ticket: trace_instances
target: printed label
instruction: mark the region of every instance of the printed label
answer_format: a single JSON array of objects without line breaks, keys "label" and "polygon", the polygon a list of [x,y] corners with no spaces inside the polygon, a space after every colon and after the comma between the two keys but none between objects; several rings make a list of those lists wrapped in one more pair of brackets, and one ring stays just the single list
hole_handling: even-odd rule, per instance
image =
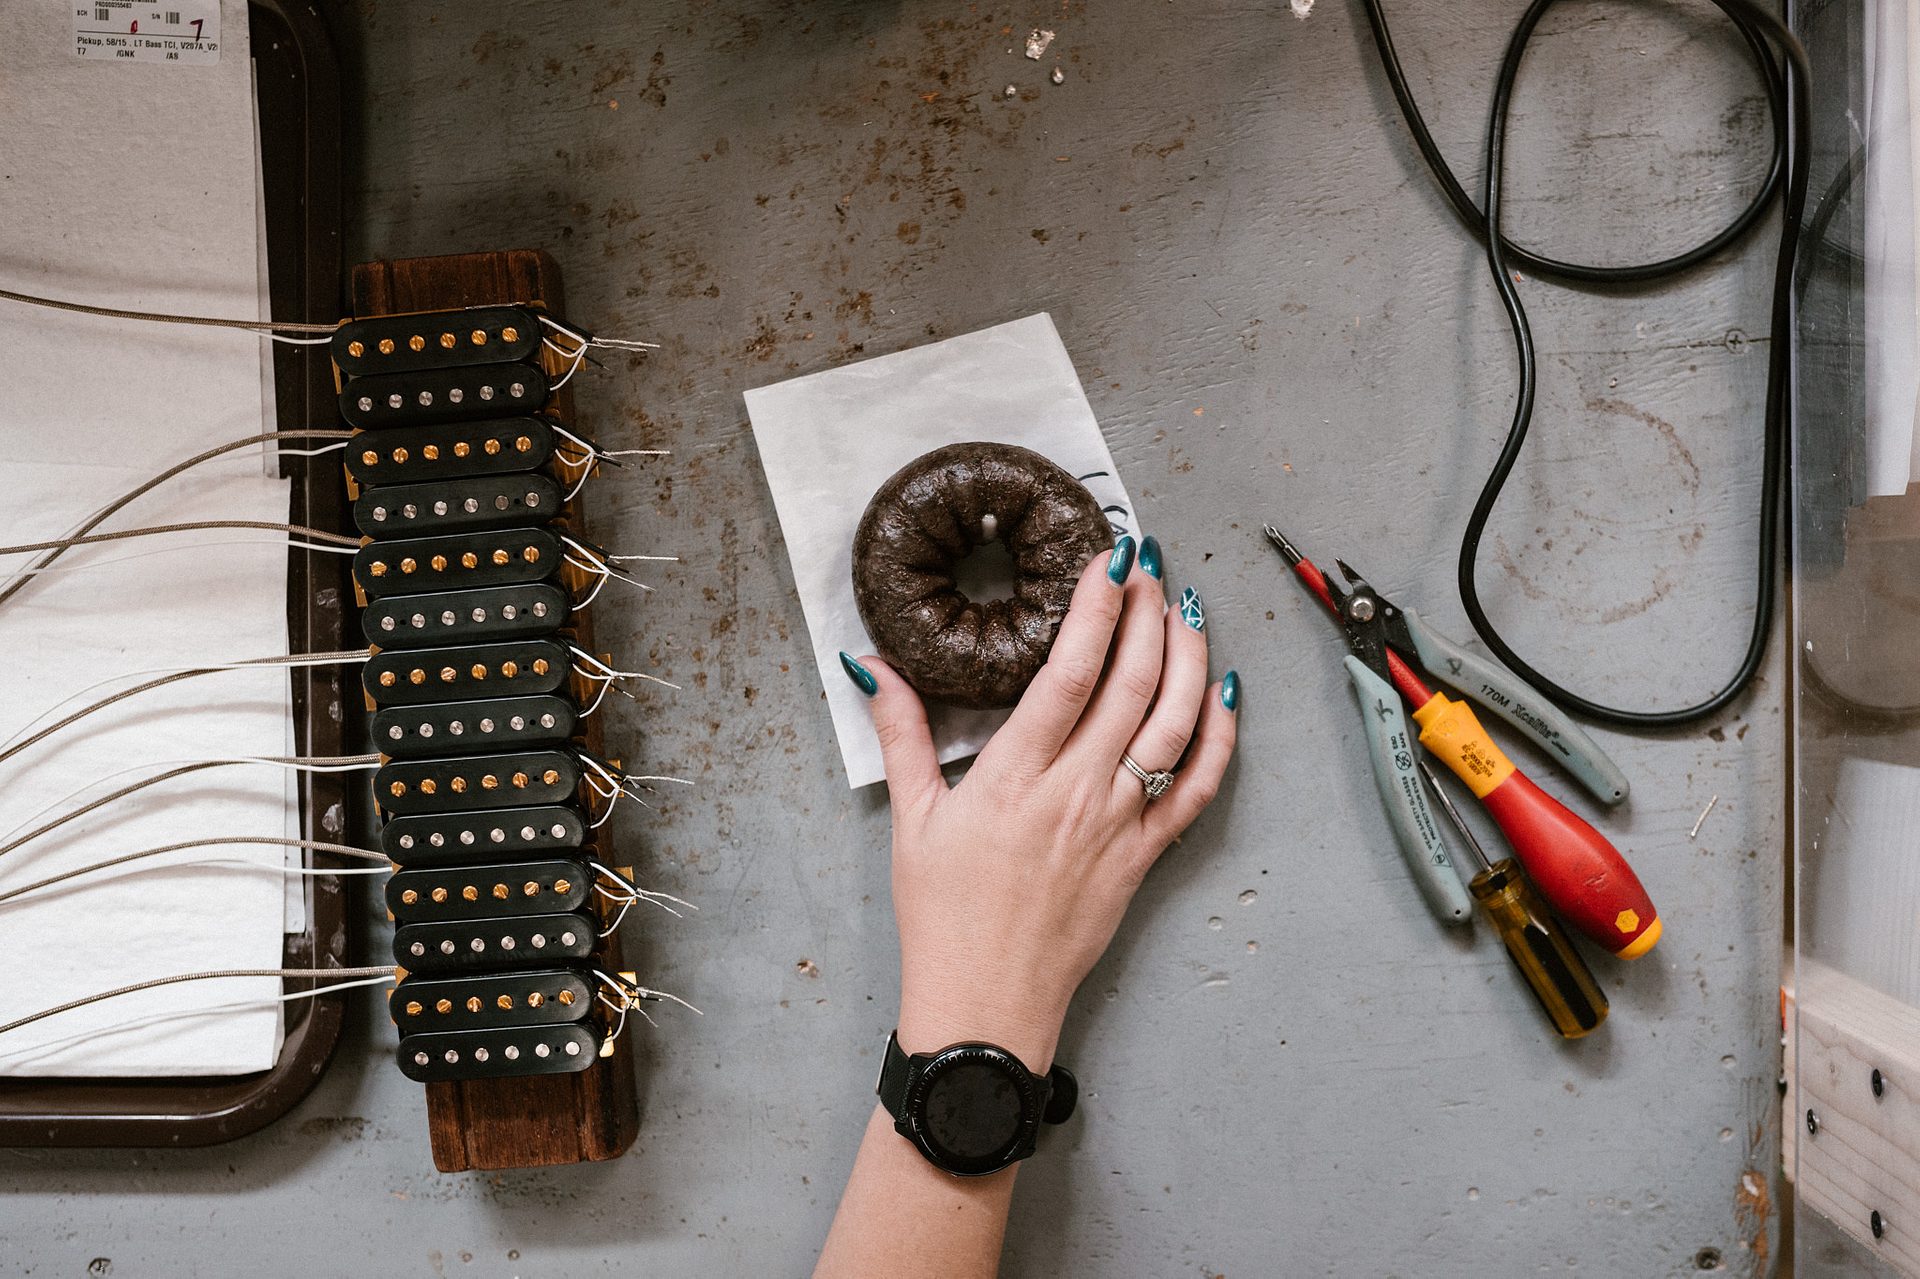
[{"label": "printed label", "polygon": [[220,0],[80,0],[72,4],[75,56],[93,61],[131,61],[171,63],[178,65],[210,65],[218,63],[220,47]]}]

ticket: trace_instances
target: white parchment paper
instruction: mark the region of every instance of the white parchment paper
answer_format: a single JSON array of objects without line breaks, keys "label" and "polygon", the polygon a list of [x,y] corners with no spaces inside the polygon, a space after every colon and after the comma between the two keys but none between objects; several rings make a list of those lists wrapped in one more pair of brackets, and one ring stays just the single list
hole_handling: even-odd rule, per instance
[{"label": "white parchment paper", "polygon": [[[261,298],[252,89],[245,0],[224,0],[225,54],[215,66],[76,59],[69,10],[52,4],[0,3],[0,134],[8,138],[7,179],[0,188],[0,286],[96,304],[188,314],[257,316]],[[5,304],[0,304],[0,484],[6,496],[5,543],[58,536],[116,495],[198,450],[263,430],[263,341],[244,332],[109,320]],[[0,741],[79,689],[109,675],[287,653],[285,537],[227,530],[79,547],[0,610]],[[244,845],[182,852],[0,904],[0,1023],[81,996],[161,976],[216,969],[278,967],[286,905],[281,848]],[[0,831],[15,832],[186,759],[285,754],[289,721],[284,670],[207,675],[125,700],[0,765]],[[0,1044],[0,1075],[167,1076],[233,1075],[270,1068],[281,1046],[280,980],[249,978],[171,985],[92,1005],[9,1033]],[[285,832],[287,776],[275,767],[240,766],[185,777],[130,797],[0,856],[0,892],[135,850],[196,838]],[[126,508],[107,529],[217,518],[286,521],[289,489],[248,449],[193,469]],[[34,557],[0,558],[0,579]],[[243,865],[187,865],[214,855]]]},{"label": "white parchment paper", "polygon": [[[883,779],[885,772],[865,701],[842,672],[837,653],[873,651],[853,597],[852,536],[870,497],[885,479],[919,455],[949,443],[979,440],[1021,445],[1047,457],[1083,481],[1106,508],[1115,532],[1139,535],[1133,508],[1052,318],[1042,313],[938,343],[749,391],[744,398],[782,529],[850,786],[857,788]],[[1008,713],[929,706],[936,745],[943,763],[975,755]]]}]

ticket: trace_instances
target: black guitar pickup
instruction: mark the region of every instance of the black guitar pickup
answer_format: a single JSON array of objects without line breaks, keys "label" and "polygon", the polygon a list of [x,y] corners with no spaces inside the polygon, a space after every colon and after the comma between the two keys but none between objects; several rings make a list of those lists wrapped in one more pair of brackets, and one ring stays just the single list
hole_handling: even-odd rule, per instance
[{"label": "black guitar pickup", "polygon": [[434,974],[588,959],[598,942],[598,919],[584,911],[497,919],[403,924],[395,929],[392,950],[397,964],[411,972]]},{"label": "black guitar pickup", "polygon": [[341,414],[349,424],[364,431],[530,413],[547,404],[550,383],[542,367],[530,361],[367,375],[350,380],[338,395]]},{"label": "black guitar pickup", "polygon": [[560,536],[549,528],[520,528],[456,534],[444,536],[369,543],[354,554],[353,577],[368,601],[387,596],[550,581],[558,575],[565,558]]},{"label": "black guitar pickup", "polygon": [[520,417],[392,429],[355,435],[347,445],[345,468],[358,484],[369,486],[445,480],[476,476],[517,474],[541,471],[553,458],[557,441],[552,427],[543,417]]},{"label": "black guitar pickup", "polygon": [[409,867],[459,865],[576,849],[584,845],[589,828],[580,810],[570,805],[550,805],[523,808],[392,817],[380,829],[381,848],[395,863]]},{"label": "black guitar pickup", "polygon": [[395,988],[388,1008],[402,1036],[427,1032],[494,1029],[519,1026],[574,1024],[588,1020],[594,1008],[595,979],[582,969],[568,966],[438,978],[408,978]]},{"label": "black guitar pickup", "polygon": [[538,473],[519,476],[496,476],[381,487],[364,491],[353,507],[354,520],[362,533],[378,540],[542,524],[553,521],[561,510],[561,489],[552,477]]},{"label": "black guitar pickup", "polygon": [[581,910],[586,908],[596,874],[580,859],[557,858],[534,861],[503,862],[490,865],[401,869],[388,879],[384,895],[389,911],[399,924],[496,918],[533,913],[554,913]]},{"label": "black guitar pickup", "polygon": [[579,757],[571,750],[549,749],[514,753],[389,761],[375,770],[373,796],[384,811],[398,815],[554,804],[572,800],[583,776]]},{"label": "black guitar pickup", "polygon": [[487,306],[456,310],[382,316],[346,322],[336,331],[328,348],[333,362],[346,378],[357,378],[372,374],[530,360],[538,353],[546,327],[536,311],[523,306]]},{"label": "black guitar pickup", "polygon": [[478,701],[383,708],[371,717],[370,731],[375,747],[390,758],[403,759],[563,744],[572,738],[579,714],[570,699],[555,694],[529,697],[483,699]]},{"label": "black guitar pickup", "polygon": [[422,1083],[488,1078],[575,1073],[592,1065],[599,1052],[600,1040],[590,1024],[416,1034],[402,1038],[398,1050],[399,1066],[408,1077]]},{"label": "black guitar pickup", "polygon": [[370,643],[381,648],[432,647],[554,635],[566,625],[571,612],[570,596],[562,587],[552,583],[533,583],[471,590],[385,597],[370,602],[362,614],[362,628]]},{"label": "black guitar pickup", "polygon": [[567,688],[573,657],[565,645],[547,638],[459,647],[376,652],[363,666],[363,685],[378,707],[468,700],[490,696],[552,694]]}]

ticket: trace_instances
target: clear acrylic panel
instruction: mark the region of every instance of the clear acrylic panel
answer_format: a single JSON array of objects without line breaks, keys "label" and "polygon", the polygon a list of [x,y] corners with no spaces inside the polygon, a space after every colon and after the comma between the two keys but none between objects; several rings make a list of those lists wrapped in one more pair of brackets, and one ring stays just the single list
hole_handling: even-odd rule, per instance
[{"label": "clear acrylic panel", "polygon": [[1791,640],[1792,644],[1794,891],[1786,1146],[1787,1171],[1794,1181],[1794,1274],[1821,1277],[1920,1274],[1920,1211],[1920,1182],[1909,1177],[1919,1081],[1896,1063],[1920,1060],[1920,607],[1920,441],[1915,430],[1920,397],[1920,158],[1914,125],[1920,106],[1920,0],[1835,0],[1794,6],[1793,19],[1813,62],[1811,179],[1795,338],[1797,397],[1793,444]]}]

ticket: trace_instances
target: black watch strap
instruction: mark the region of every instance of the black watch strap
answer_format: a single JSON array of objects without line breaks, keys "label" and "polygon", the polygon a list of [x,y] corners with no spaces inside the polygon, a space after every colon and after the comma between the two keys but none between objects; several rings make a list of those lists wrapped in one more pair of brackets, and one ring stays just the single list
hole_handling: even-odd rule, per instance
[{"label": "black watch strap", "polygon": [[883,1108],[897,1121],[903,1117],[908,1087],[912,1072],[911,1060],[898,1044],[897,1032],[890,1033],[876,1090]]}]

